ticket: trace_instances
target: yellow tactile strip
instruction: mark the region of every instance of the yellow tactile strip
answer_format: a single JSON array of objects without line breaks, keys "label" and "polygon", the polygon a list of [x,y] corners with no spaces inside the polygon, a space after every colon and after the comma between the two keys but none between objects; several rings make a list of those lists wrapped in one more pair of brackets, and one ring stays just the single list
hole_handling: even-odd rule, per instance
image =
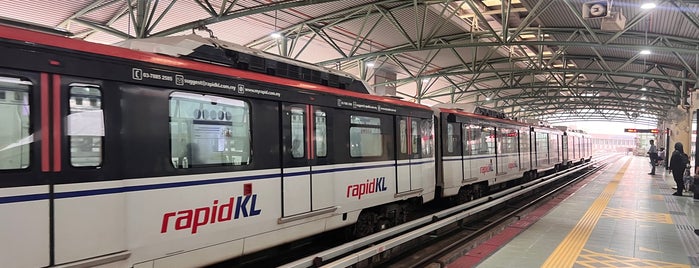
[{"label": "yellow tactile strip", "polygon": [[575,267],[605,268],[610,267],[652,267],[675,268],[688,268],[691,266],[687,265],[666,262],[628,257],[607,254],[594,252],[586,249],[583,249],[575,262]]},{"label": "yellow tactile strip", "polygon": [[590,236],[607,205],[618,187],[620,181],[632,160],[628,158],[626,162],[613,178],[575,226],[557,247],[544,263],[543,267],[557,268],[564,267],[572,267],[574,263]]},{"label": "yellow tactile strip", "polygon": [[666,213],[648,212],[635,211],[626,209],[612,208],[607,207],[604,211],[601,216],[604,217],[614,218],[625,219],[648,222],[662,223],[669,224],[673,224],[671,215]]},{"label": "yellow tactile strip", "polygon": [[[625,200],[630,199],[647,199],[651,200],[664,201],[666,195],[662,195],[646,193],[629,192],[628,188],[625,192],[619,192],[615,193],[615,197],[620,198]],[[622,188],[624,187],[623,185]]]}]

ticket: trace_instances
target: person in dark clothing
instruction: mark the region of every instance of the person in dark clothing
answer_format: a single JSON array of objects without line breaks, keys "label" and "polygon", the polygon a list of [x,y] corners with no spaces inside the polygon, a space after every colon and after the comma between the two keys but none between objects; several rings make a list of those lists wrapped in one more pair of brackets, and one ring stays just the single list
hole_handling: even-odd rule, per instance
[{"label": "person in dark clothing", "polygon": [[688,156],[684,153],[683,149],[683,145],[678,141],[674,146],[675,150],[672,154],[670,160],[668,169],[669,169],[673,176],[673,178],[677,185],[677,191],[672,195],[678,196],[682,196],[683,191],[684,187],[683,175],[685,170],[688,163]]},{"label": "person in dark clothing", "polygon": [[658,152],[657,147],[654,143],[654,140],[650,140],[649,143],[650,143],[650,147],[647,153],[648,154],[650,159],[651,171],[648,175],[655,175],[655,171],[657,163],[658,156]]}]

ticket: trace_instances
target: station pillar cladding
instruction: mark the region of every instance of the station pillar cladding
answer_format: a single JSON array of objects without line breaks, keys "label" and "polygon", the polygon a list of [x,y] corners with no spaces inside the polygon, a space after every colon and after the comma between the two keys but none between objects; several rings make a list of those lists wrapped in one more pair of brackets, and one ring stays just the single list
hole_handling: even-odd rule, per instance
[{"label": "station pillar cladding", "polygon": [[674,145],[676,142],[680,142],[683,144],[685,153],[689,154],[690,145],[694,143],[691,140],[691,131],[690,118],[689,113],[685,113],[683,117],[677,120],[668,121],[664,121],[662,125],[664,130],[669,130],[668,139],[669,143],[666,148],[669,152],[670,156],[674,150]]},{"label": "station pillar cladding", "polygon": [[[669,142],[667,149],[670,156],[674,150],[674,145],[676,142],[680,142],[684,145],[684,150],[691,158],[690,162],[692,166],[696,167],[699,160],[696,156],[697,152],[697,140],[696,136],[697,126],[697,111],[699,108],[699,101],[691,101],[687,104],[683,105],[679,105],[670,112],[677,112],[683,116],[677,116],[677,120],[669,120],[663,121],[660,125],[664,131],[669,129],[669,134],[667,137]],[[699,94],[696,92],[691,92],[689,100],[699,99]],[[678,111],[684,111],[681,113]]]}]

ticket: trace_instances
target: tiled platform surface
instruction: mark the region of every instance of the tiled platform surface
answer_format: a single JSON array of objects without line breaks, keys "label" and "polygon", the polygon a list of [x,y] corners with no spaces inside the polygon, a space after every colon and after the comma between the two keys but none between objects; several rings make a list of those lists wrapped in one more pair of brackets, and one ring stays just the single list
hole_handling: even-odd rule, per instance
[{"label": "tiled platform surface", "polygon": [[683,196],[671,196],[675,184],[671,174],[660,166],[653,176],[647,174],[650,169],[647,158],[638,156],[624,156],[595,177],[587,179],[575,189],[570,189],[570,195],[556,199],[511,226],[499,235],[470,252],[465,256],[453,263],[449,267],[592,267],[699,267],[699,238],[693,230],[699,227],[699,200],[695,201],[689,191]]}]

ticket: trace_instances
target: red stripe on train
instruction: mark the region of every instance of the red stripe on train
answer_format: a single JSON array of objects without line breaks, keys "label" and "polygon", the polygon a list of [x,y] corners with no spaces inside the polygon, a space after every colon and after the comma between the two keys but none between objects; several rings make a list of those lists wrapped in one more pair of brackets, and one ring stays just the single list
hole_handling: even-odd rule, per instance
[{"label": "red stripe on train", "polygon": [[61,172],[61,132],[62,134],[61,125],[61,115],[60,102],[61,98],[60,89],[60,75],[53,75],[53,140],[53,148],[54,166],[53,171],[57,172]]},{"label": "red stripe on train", "polygon": [[49,128],[50,124],[49,119],[49,90],[48,81],[49,77],[47,73],[41,73],[40,80],[41,118],[41,168],[42,172],[50,172],[49,132]]}]

